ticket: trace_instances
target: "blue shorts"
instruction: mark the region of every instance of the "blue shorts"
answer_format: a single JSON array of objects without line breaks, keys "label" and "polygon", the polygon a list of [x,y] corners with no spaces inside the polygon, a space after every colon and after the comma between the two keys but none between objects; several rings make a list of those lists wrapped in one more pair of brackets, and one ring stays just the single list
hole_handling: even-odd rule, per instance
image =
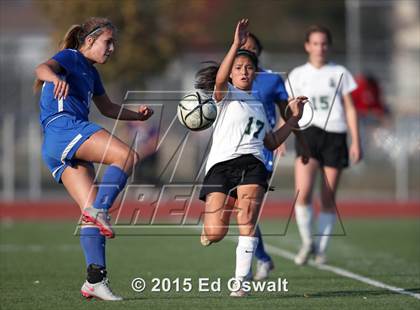
[{"label": "blue shorts", "polygon": [[102,129],[102,127],[88,121],[81,120],[69,114],[64,114],[49,122],[44,129],[44,141],[42,147],[42,156],[44,161],[48,167],[54,178],[57,182],[61,183],[61,175],[67,166],[73,166],[79,161],[73,158],[79,147],[94,133]]}]

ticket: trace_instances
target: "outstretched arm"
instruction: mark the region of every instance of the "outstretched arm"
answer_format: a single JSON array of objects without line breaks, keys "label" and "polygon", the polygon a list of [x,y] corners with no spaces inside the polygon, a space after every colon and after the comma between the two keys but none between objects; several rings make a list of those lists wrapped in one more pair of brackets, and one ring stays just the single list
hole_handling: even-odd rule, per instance
[{"label": "outstretched arm", "polygon": [[228,52],[224,58],[220,66],[216,76],[214,93],[214,97],[217,101],[221,101],[225,96],[226,92],[228,88],[228,84],[229,78],[234,60],[236,55],[237,50],[246,42],[248,35],[247,27],[248,25],[248,19],[241,19],[237,24],[234,36],[234,40]]},{"label": "outstretched arm", "polygon": [[[310,156],[310,152],[309,147],[305,138],[300,130],[298,123],[293,131],[293,132],[298,142],[301,146],[304,153],[301,159],[303,164],[304,164],[308,163]],[[287,111],[288,102],[286,101],[282,101],[277,103],[282,119],[286,121],[290,118],[290,112],[287,116],[286,109]]]},{"label": "outstretched arm", "polygon": [[288,104],[291,112],[291,115],[283,126],[277,130],[273,132],[267,133],[264,140],[264,144],[268,149],[273,150],[277,148],[286,140],[290,133],[298,128],[298,122],[302,116],[303,112],[303,107],[307,100],[307,97],[301,96],[296,98],[291,99]]},{"label": "outstretched arm", "polygon": [[137,112],[122,108],[121,114],[119,115],[121,108],[121,106],[112,102],[106,94],[99,96],[94,96],[93,100],[95,104],[103,115],[110,118],[124,120],[139,120],[143,121],[149,119],[153,114],[153,110],[146,106],[142,105]]}]

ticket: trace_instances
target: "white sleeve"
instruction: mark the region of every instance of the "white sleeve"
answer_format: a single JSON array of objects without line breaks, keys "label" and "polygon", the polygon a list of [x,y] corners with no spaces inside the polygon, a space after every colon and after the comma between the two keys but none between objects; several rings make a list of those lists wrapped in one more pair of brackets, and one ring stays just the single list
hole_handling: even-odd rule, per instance
[{"label": "white sleeve", "polygon": [[228,87],[226,93],[224,95],[223,99],[219,101],[218,102],[214,96],[214,91],[212,97],[212,98],[216,104],[217,105],[222,105],[230,101],[231,101],[232,97],[232,92],[235,92],[234,86],[229,83],[227,85]]},{"label": "white sleeve", "polygon": [[357,87],[357,85],[353,77],[350,72],[346,69],[344,69],[343,73],[342,82],[341,93],[343,96],[348,94],[355,90]]}]

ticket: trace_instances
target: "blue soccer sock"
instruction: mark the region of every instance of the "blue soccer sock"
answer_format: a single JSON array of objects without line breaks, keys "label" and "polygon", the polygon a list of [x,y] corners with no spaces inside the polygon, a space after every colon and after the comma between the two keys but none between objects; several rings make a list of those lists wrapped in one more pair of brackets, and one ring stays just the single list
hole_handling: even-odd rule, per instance
[{"label": "blue soccer sock", "polygon": [[84,253],[86,264],[88,266],[94,264],[99,266],[106,267],[105,256],[105,236],[101,235],[98,228],[94,227],[83,227],[80,232],[80,243]]},{"label": "blue soccer sock", "polygon": [[93,207],[99,209],[104,209],[108,210],[110,208],[120,192],[124,187],[127,181],[128,176],[123,170],[116,166],[110,165],[106,170],[101,181],[95,201]]},{"label": "blue soccer sock", "polygon": [[255,252],[255,256],[256,256],[258,260],[265,261],[263,262],[271,261],[271,257],[265,252],[263,241],[260,229],[258,225],[257,225],[255,233],[255,237],[259,238],[258,239],[258,243]]}]

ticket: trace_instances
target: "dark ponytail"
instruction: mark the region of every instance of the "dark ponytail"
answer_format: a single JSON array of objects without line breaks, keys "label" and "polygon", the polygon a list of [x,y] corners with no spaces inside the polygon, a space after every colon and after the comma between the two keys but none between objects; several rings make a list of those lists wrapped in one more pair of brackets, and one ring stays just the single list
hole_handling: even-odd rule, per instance
[{"label": "dark ponytail", "polygon": [[204,62],[211,65],[201,69],[196,73],[195,88],[198,89],[211,92],[214,90],[215,82],[217,73],[219,69],[219,64],[215,63],[217,62],[209,61],[211,62]]}]

